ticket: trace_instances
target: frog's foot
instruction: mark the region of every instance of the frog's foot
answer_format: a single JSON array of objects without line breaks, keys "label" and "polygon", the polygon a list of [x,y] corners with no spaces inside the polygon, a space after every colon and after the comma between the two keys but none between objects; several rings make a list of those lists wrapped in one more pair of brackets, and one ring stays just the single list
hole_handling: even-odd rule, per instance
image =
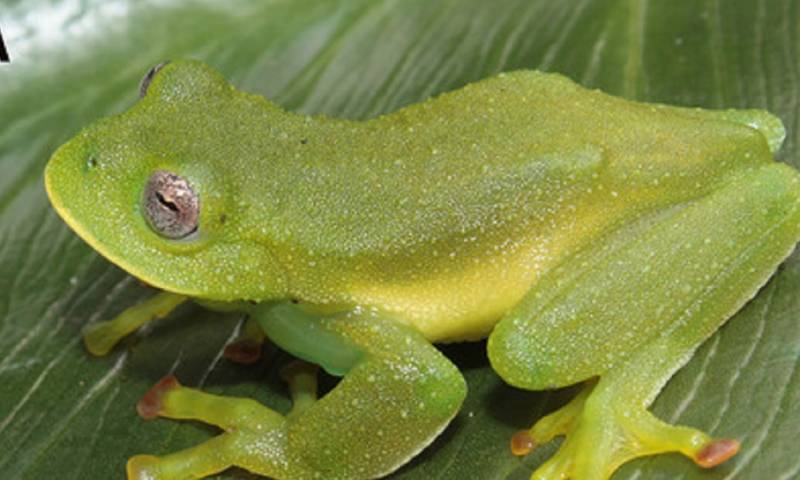
[{"label": "frog's foot", "polygon": [[253,319],[247,318],[241,332],[236,340],[226,346],[223,353],[224,357],[233,362],[246,365],[254,364],[260,360],[262,352],[262,345],[266,337],[258,324]]},{"label": "frog's foot", "polygon": [[86,325],[83,330],[83,340],[88,351],[95,356],[103,356],[109,353],[114,346],[122,339],[150,321],[164,317],[188,299],[187,297],[167,292],[162,292],[145,301],[128,308],[115,318],[111,320]]},{"label": "frog's foot", "polygon": [[200,445],[175,453],[159,457],[148,455],[138,455],[129,459],[127,466],[128,480],[172,480],[204,477],[224,470],[234,465],[240,466],[262,474],[282,478],[305,478],[309,476],[297,462],[293,471],[287,471],[279,463],[289,458],[286,448],[287,419],[283,416],[251,399],[218,396],[182,386],[174,376],[167,376],[152,387],[141,399],[137,405],[137,410],[141,417],[148,420],[158,417],[198,420],[222,428],[223,433]]},{"label": "frog's foot", "polygon": [[517,433],[512,440],[512,452],[518,455],[524,455],[534,448],[560,435],[566,435],[566,439],[557,453],[533,473],[531,480],[606,480],[624,463],[638,457],[669,452],[679,452],[690,458],[701,467],[708,468],[718,465],[736,454],[740,444],[735,440],[713,439],[706,434],[693,428],[669,425],[657,419],[645,409],[619,404],[614,405],[601,396],[593,396],[589,387],[564,407],[538,421],[530,430]]}]

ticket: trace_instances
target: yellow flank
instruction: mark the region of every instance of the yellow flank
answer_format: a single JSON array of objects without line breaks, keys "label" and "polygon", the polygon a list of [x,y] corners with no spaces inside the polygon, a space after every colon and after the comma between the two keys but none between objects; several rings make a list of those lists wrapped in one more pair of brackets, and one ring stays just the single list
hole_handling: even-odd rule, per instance
[{"label": "yellow flank", "polygon": [[[353,304],[375,309],[417,328],[432,342],[474,341],[484,338],[490,333],[496,323],[533,288],[543,273],[549,271],[586,245],[600,241],[603,234],[659,204],[650,192],[629,193],[624,197],[615,191],[605,189],[601,186],[596,194],[567,208],[575,214],[567,221],[538,226],[538,232],[519,239],[514,249],[498,249],[491,255],[474,259],[449,272],[439,268],[413,283],[397,284],[356,284],[344,287]],[[629,209],[630,204],[640,205],[641,209]]]}]

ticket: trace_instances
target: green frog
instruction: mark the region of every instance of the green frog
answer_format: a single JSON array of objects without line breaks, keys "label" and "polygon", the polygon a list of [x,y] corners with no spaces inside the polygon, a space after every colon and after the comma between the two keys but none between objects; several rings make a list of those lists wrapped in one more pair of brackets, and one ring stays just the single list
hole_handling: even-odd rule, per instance
[{"label": "green frog", "polygon": [[[265,338],[304,361],[285,371],[294,404],[285,416],[250,399],[216,396],[182,385],[171,375],[156,384],[137,405],[142,418],[192,419],[219,427],[223,433],[196,447],[162,456],[137,455],[127,462],[128,478],[173,480],[204,477],[235,466],[275,479],[369,479],[392,473],[432,442],[459,410],[468,389],[460,371],[432,344],[487,339],[491,366],[509,385],[528,390],[553,389],[583,382],[586,386],[571,402],[511,438],[512,452],[521,455],[559,435],[567,436],[559,451],[533,473],[533,480],[607,480],[622,463],[644,455],[678,451],[703,467],[713,467],[737,453],[739,442],[660,421],[647,409],[669,378],[691,358],[694,350],[756,293],[800,239],[800,174],[773,158],[785,134],[779,119],[760,110],[704,110],[634,102],[582,87],[560,75],[529,71],[505,73],[376,118],[360,121],[290,113],[260,96],[238,91],[213,69],[199,61],[179,60],[157,66],[143,80],[140,100],[129,110],[86,127],[52,156],[44,175],[51,204],[71,228],[104,257],[162,292],[116,318],[88,326],[85,338],[89,351],[102,356],[132,330],[190,300],[212,309],[245,313],[250,321],[236,351],[249,358]],[[317,399],[316,366],[342,379],[332,391]]]}]

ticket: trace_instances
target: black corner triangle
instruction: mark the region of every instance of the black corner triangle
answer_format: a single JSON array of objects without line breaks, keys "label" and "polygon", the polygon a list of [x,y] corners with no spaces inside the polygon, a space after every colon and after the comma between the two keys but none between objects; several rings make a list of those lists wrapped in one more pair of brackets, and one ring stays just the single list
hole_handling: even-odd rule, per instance
[{"label": "black corner triangle", "polygon": [[0,32],[0,62],[6,63],[10,62],[10,59],[2,36],[2,32]]}]

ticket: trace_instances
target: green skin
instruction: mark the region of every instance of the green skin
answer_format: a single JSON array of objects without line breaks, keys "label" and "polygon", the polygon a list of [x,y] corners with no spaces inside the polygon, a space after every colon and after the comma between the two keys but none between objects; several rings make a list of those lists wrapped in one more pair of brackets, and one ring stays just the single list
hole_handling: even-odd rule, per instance
[{"label": "green skin", "polygon": [[[197,419],[223,428],[225,433],[195,448],[161,457],[135,456],[128,463],[129,479],[198,479],[235,465],[277,479],[381,477],[396,469],[431,442],[456,413],[467,391],[462,375],[431,343],[488,338],[491,366],[509,384],[531,390],[555,388],[597,378],[575,400],[513,439],[516,454],[559,435],[568,436],[558,453],[533,474],[534,479],[604,480],[630,458],[677,450],[706,467],[722,462],[739,448],[734,441],[716,440],[694,429],[663,424],[646,411],[667,380],[718,327],[756,293],[800,238],[800,174],[772,158],[785,134],[779,119],[757,110],[708,111],[638,103],[587,90],[561,76],[528,71],[504,74],[372,120],[354,121],[292,114],[257,96],[235,90],[218,73],[196,61],[174,61],[156,73],[144,97],[126,113],[91,124],[54,154],[44,174],[52,206],[81,237],[114,263],[164,292],[87,331],[86,344],[93,353],[106,354],[120,338],[145,322],[163,316],[188,297],[214,309],[243,311],[250,315],[249,340],[267,337],[280,347],[343,378],[333,391],[316,401],[314,375],[305,367],[286,372],[296,406],[286,417],[250,400],[212,396],[166,379],[154,387],[138,405],[143,416]],[[160,169],[185,178],[201,200],[198,232],[182,240],[167,239],[150,227],[142,201],[149,175]]]}]

